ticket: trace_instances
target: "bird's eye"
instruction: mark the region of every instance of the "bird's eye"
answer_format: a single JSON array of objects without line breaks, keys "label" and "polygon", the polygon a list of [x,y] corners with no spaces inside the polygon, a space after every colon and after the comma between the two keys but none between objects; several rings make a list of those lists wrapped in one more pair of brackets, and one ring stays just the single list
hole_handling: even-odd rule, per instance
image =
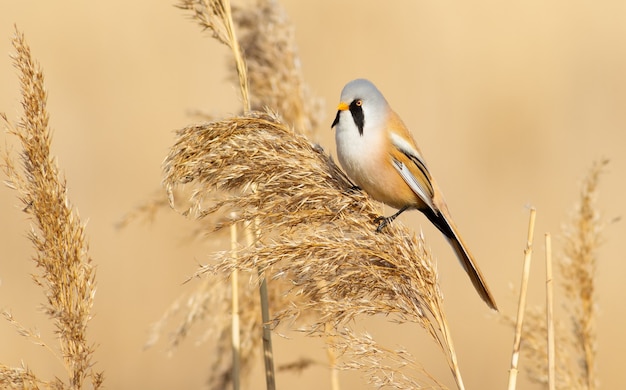
[{"label": "bird's eye", "polygon": [[361,99],[357,99],[355,102],[356,106],[360,106],[358,107],[362,106],[363,103]]}]

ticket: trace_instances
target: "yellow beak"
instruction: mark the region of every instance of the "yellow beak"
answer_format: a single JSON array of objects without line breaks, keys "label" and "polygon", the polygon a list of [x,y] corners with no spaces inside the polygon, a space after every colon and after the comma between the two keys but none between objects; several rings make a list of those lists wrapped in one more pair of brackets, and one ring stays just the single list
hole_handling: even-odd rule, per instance
[{"label": "yellow beak", "polygon": [[340,102],[337,108],[340,111],[344,111],[349,109],[349,105],[343,102]]}]

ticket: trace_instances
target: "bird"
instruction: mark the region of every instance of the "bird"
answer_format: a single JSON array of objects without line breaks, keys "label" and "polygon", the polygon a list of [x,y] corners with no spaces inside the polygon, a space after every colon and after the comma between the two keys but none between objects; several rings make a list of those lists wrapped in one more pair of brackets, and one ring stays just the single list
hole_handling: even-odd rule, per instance
[{"label": "bird", "polygon": [[399,210],[389,217],[380,217],[375,221],[380,223],[376,230],[379,234],[384,228],[405,211],[415,209],[421,211],[447,239],[479,295],[491,309],[498,311],[496,303],[474,258],[461,236],[458,229],[453,221],[444,198],[427,165],[413,137],[400,117],[391,107],[383,95],[373,83],[366,79],[356,79],[347,83],[342,90],[336,116],[331,126],[335,131],[335,137],[338,160],[353,182],[373,198]]}]

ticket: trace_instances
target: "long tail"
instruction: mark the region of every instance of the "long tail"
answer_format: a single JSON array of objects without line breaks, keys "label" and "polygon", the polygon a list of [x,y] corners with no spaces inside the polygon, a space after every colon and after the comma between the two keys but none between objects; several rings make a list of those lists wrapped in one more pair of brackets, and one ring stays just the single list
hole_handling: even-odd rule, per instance
[{"label": "long tail", "polygon": [[423,211],[430,221],[444,234],[455,251],[459,260],[469,277],[476,290],[480,296],[487,304],[491,309],[498,311],[497,306],[494,298],[486,284],[483,276],[466,244],[465,244],[451,218],[445,209],[437,213],[429,209]]}]

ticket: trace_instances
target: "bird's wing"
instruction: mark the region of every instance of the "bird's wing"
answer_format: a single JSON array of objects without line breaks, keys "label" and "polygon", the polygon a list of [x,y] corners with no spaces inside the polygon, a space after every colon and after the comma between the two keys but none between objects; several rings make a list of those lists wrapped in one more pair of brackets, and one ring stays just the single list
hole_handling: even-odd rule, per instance
[{"label": "bird's wing", "polygon": [[392,161],[394,167],[413,192],[429,207],[421,210],[427,217],[448,239],[455,251],[464,269],[469,276],[474,286],[482,298],[492,309],[497,310],[495,300],[490,292],[478,267],[467,246],[463,241],[450,215],[445,202],[430,173],[415,143],[407,129],[397,115],[392,115],[390,122],[389,132],[390,136]]},{"label": "bird's wing", "polygon": [[431,197],[427,194],[427,190],[419,180],[413,175],[408,167],[402,162],[394,158],[393,163],[394,168],[396,169],[403,179],[411,189],[433,212],[436,210]]},{"label": "bird's wing", "polygon": [[392,158],[394,167],[406,183],[412,190],[433,212],[438,213],[438,208],[433,204],[434,191],[431,176],[419,152],[408,140],[391,131],[391,141],[393,148]]}]

